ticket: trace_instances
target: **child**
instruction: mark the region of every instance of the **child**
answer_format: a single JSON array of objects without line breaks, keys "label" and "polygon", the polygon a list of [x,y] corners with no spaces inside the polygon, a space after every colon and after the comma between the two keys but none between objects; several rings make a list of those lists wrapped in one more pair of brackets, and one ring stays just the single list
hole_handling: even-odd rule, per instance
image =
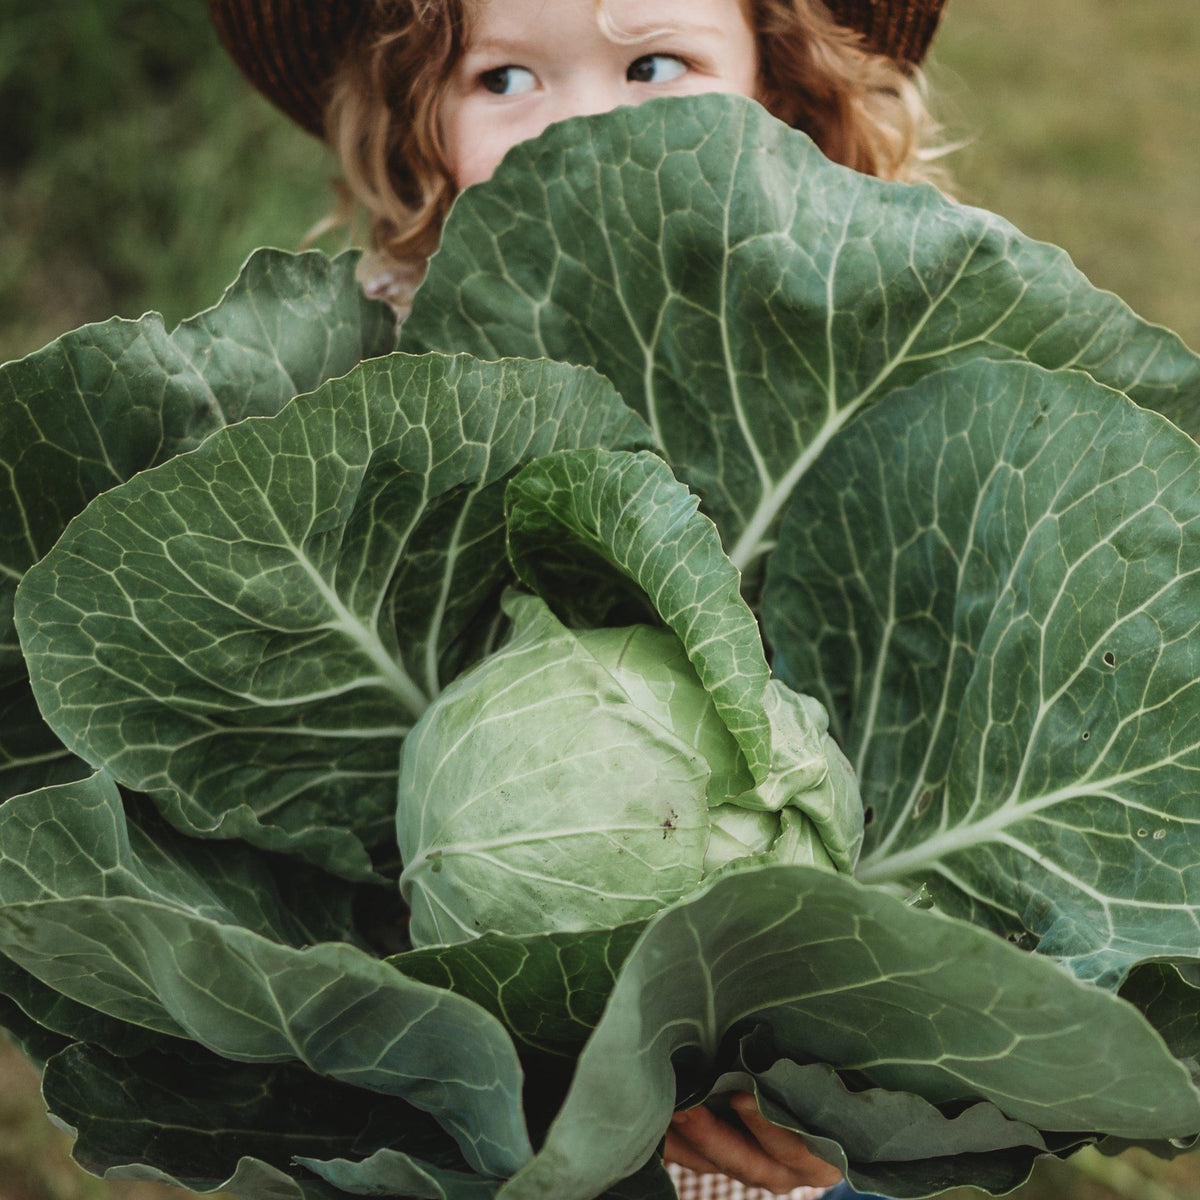
[{"label": "child", "polygon": [[[487,177],[509,146],[540,133],[551,121],[662,96],[722,91],[753,95],[776,116],[809,134],[830,159],[885,179],[945,183],[930,142],[935,135],[917,68],[933,35],[945,0],[831,0],[828,8],[819,0],[324,0],[209,0],[221,39],[252,82],[296,122],[327,141],[339,159],[348,196],[343,219],[357,203],[369,214],[372,251],[363,262],[363,285],[404,313],[459,188]],[[508,51],[519,46],[541,59],[518,63]]]},{"label": "child", "polygon": [[[365,286],[404,313],[457,190],[488,178],[508,148],[541,132],[553,121],[667,95],[730,92],[758,99],[779,118],[809,134],[830,159],[886,179],[938,179],[927,144],[933,131],[916,70],[936,27],[945,0],[831,0],[829,9],[819,0],[209,0],[225,46],[255,85],[304,128],[326,138],[340,161],[349,194],[370,213],[373,254]],[[809,1153],[799,1137],[765,1122],[748,1094],[732,1100],[744,1129],[725,1124],[703,1108],[676,1117],[664,1146],[683,1196],[736,1197],[739,1187],[705,1178],[724,1175],[778,1194],[837,1182],[839,1172]]]}]

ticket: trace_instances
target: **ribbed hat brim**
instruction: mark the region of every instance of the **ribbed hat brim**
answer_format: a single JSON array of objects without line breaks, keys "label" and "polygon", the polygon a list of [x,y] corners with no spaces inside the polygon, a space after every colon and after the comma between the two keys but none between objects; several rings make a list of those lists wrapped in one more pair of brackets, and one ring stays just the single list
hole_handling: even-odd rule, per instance
[{"label": "ribbed hat brim", "polygon": [[891,0],[825,0],[837,22],[861,32],[869,47],[896,60],[916,65],[922,61],[936,31],[946,0],[910,0],[904,4]]},{"label": "ribbed hat brim", "polygon": [[361,0],[209,0],[210,11],[222,44],[252,84],[287,115],[313,134],[321,135],[329,85],[336,71],[362,9]]}]

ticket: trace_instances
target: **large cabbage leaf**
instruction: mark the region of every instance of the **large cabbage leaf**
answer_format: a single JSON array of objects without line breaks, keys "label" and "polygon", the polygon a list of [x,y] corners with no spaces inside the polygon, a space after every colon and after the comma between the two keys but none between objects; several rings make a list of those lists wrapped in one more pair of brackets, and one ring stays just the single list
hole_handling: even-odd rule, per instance
[{"label": "large cabbage leaf", "polygon": [[254,254],[219,304],[167,333],[158,314],[85,326],[24,359],[0,366],[0,799],[37,787],[87,775],[91,769],[62,746],[41,721],[33,700],[12,620],[14,590],[26,570],[52,547],[68,523],[92,498],[141,472],[197,445],[209,434],[247,416],[275,414],[296,395],[344,373],[365,358],[390,352],[395,346],[395,326],[385,307],[365,301],[354,284],[355,256],[292,255],[266,250]]},{"label": "large cabbage leaf", "polygon": [[1049,373],[1027,365],[978,363],[946,371],[881,404],[832,445],[796,491],[770,565],[763,612],[779,670],[792,685],[818,695],[830,706],[839,738],[859,773],[870,820],[858,873],[863,881],[926,884],[940,907],[981,922],[1112,987],[1138,962],[1194,955],[1200,943],[1200,838],[1196,780],[1200,775],[1200,448],[1161,417],[1141,410],[1081,373]]},{"label": "large cabbage leaf", "polygon": [[[570,1092],[538,1156],[500,1192],[507,1199],[548,1196],[585,1200],[600,1181],[616,1180],[645,1159],[666,1125],[682,1079],[704,1094],[730,1035],[761,1021],[771,1032],[773,1060],[796,1063],[822,1061],[880,1087],[923,1099],[953,1116],[965,1101],[988,1103],[991,1146],[976,1141],[971,1150],[1009,1148],[1030,1164],[1001,1114],[1037,1129],[1075,1133],[1122,1124],[1128,1136],[1166,1137],[1193,1132],[1200,1117],[1200,1094],[1187,1071],[1133,1007],[1103,989],[1079,984],[1058,966],[973,926],[913,907],[844,877],[806,867],[778,867],[726,877],[653,919],[624,964],[601,1022],[581,1056]],[[972,1178],[970,1160],[930,1165],[894,1158],[890,1186],[899,1195],[929,1195],[939,1174],[958,1184]],[[856,1180],[851,1111],[843,1108],[823,1129]],[[788,1124],[787,1090],[773,1082],[766,1070],[761,1087],[778,1100],[773,1113]]]},{"label": "large cabbage leaf", "polygon": [[512,1042],[499,1023],[467,998],[412,980],[352,943],[319,940],[297,928],[294,912],[280,904],[267,861],[238,842],[219,846],[177,837],[151,842],[125,812],[117,787],[103,774],[12,799],[0,811],[0,949],[58,993],[120,1021],[199,1044],[224,1058],[245,1063],[302,1063],[318,1075],[402,1099],[433,1115],[454,1134],[472,1167],[490,1174],[509,1174],[530,1155],[520,1104],[520,1073]]},{"label": "large cabbage leaf", "polygon": [[402,349],[543,357],[595,366],[647,418],[676,473],[697,492],[738,568],[750,569],[768,552],[790,492],[838,430],[880,397],[954,361],[1006,358],[1086,371],[1146,406],[1160,409],[1191,433],[1200,433],[1200,362],[1172,334],[1139,320],[1120,299],[1092,287],[1061,250],[1031,241],[993,214],[949,202],[932,188],[890,185],[832,164],[805,138],[739,97],[711,95],[687,102],[662,101],[553,127],[540,140],[514,148],[488,185],[462,194],[401,336]]},{"label": "large cabbage leaf", "polygon": [[455,668],[475,653],[473,637],[493,620],[505,576],[503,481],[527,459],[570,445],[640,443],[643,427],[597,374],[557,364],[395,356],[369,361],[270,418],[233,425],[197,448],[97,498],[42,561],[28,571],[18,593],[17,619],[38,702],[47,721],[72,752],[133,788],[154,794],[173,823],[198,833],[245,838],[264,848],[292,853],[352,878],[372,874],[368,851],[391,840],[397,752],[404,735]]}]

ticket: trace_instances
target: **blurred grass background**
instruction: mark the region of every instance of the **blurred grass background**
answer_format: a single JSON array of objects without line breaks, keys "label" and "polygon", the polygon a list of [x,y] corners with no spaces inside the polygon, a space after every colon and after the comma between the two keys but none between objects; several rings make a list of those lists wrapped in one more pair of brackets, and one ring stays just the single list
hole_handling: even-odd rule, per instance
[{"label": "blurred grass background", "polygon": [[[21,356],[83,321],[161,310],[169,325],[215,302],[250,250],[264,243],[293,249],[332,206],[335,169],[322,148],[249,91],[214,41],[200,0],[0,0],[0,359]],[[1096,284],[1117,292],[1147,318],[1174,327],[1192,347],[1200,347],[1200,15],[1194,0],[950,0],[929,73],[952,139],[968,143],[951,158],[964,200],[1002,213],[1030,235],[1064,246]]]},{"label": "blurred grass background", "polygon": [[[0,360],[20,356],[85,321],[158,309],[171,324],[215,302],[250,250],[265,243],[294,250],[333,204],[334,167],[318,143],[292,127],[245,87],[214,41],[201,0],[0,0]],[[951,159],[963,200],[1001,212],[1030,235],[1065,247],[1096,284],[1117,292],[1146,317],[1176,329],[1192,347],[1200,347],[1200,14],[1195,0],[951,0],[929,71],[951,139],[967,142]],[[15,1052],[0,1042],[0,1200],[143,1200],[181,1194],[147,1185],[110,1186],[83,1174],[68,1159],[69,1139],[50,1125],[41,1109],[36,1077]],[[1200,1156],[1167,1163],[1133,1153],[1117,1161],[1083,1157],[1070,1164],[1047,1163],[1016,1196],[1020,1200],[1200,1200]]]}]

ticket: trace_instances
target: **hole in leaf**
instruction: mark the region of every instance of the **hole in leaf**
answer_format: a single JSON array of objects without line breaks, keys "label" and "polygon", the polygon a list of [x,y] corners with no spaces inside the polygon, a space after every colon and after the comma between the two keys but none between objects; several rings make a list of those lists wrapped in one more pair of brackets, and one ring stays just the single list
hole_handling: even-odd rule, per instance
[{"label": "hole in leaf", "polygon": [[1103,661],[1105,665],[1111,668],[1116,666],[1116,658],[1115,653],[1110,650],[1105,652],[1103,655]]},{"label": "hole in leaf", "polygon": [[1082,734],[1081,740],[1085,742],[1089,741],[1091,736],[1090,731],[1085,730]]}]

